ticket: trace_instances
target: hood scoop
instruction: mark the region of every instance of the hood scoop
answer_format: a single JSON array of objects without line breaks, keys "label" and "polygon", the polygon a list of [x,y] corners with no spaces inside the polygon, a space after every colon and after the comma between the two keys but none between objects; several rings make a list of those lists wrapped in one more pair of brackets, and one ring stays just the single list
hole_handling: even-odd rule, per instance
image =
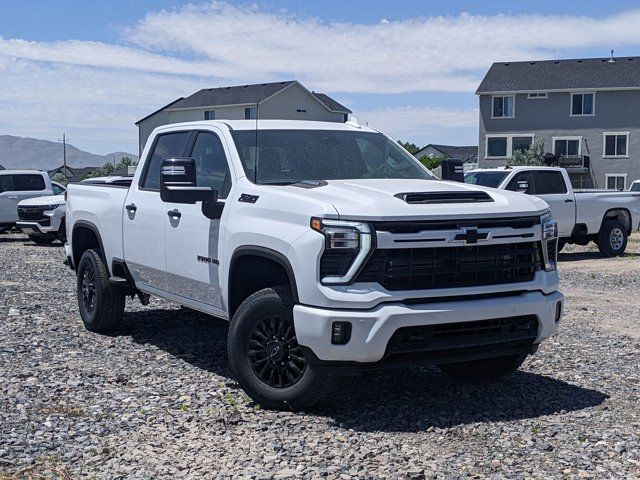
[{"label": "hood scoop", "polygon": [[460,203],[494,202],[493,198],[488,193],[481,191],[470,191],[452,192],[445,191],[441,192],[418,192],[400,193],[393,195],[409,204],[437,204]]}]

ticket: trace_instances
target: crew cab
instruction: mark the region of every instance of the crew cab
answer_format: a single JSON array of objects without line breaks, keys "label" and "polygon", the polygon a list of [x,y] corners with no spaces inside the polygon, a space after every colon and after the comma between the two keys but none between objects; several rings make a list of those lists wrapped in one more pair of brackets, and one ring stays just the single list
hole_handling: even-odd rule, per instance
[{"label": "crew cab", "polygon": [[640,194],[632,192],[621,192],[610,190],[574,190],[566,170],[558,167],[530,167],[522,166],[471,170],[465,174],[465,182],[470,184],[531,194],[543,199],[549,206],[552,214],[558,225],[560,239],[559,250],[567,243],[585,245],[592,241],[596,243],[602,255],[608,257],[622,255],[626,248],[629,235],[640,227]]},{"label": "crew cab", "polygon": [[0,232],[14,227],[18,220],[17,205],[22,200],[35,197],[52,195],[54,194],[51,180],[46,172],[34,170],[0,170]]},{"label": "crew cab", "polygon": [[532,196],[439,180],[394,141],[376,130],[352,123],[271,120],[190,122],[157,127],[146,144],[131,186],[70,184],[67,199],[67,262],[76,272],[79,313],[87,329],[101,333],[118,329],[128,294],[146,303],[150,294],[229,321],[228,358],[239,383],[254,400],[269,408],[306,408],[325,394],[333,376],[426,361],[456,377],[475,380],[495,380],[513,371],[555,331],[562,316],[563,297],[556,268],[557,226],[544,201]]}]

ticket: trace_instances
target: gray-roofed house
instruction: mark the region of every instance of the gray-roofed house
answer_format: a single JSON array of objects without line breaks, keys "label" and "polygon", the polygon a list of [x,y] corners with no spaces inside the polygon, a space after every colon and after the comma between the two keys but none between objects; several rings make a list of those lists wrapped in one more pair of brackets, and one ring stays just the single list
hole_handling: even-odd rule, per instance
[{"label": "gray-roofed house", "polygon": [[540,139],[544,140],[545,152],[555,155],[554,163],[566,168],[575,186],[618,189],[628,187],[633,180],[640,178],[640,57],[614,57],[604,58],[511,62],[499,62],[492,65],[476,91],[479,98],[479,162],[481,167],[502,166],[515,150],[528,148],[532,142]]},{"label": "gray-roofed house", "polygon": [[459,159],[466,163],[473,163],[477,162],[478,152],[478,146],[457,146],[433,144],[428,144],[413,155],[418,159],[424,156],[430,157],[449,158]]},{"label": "gray-roofed house", "polygon": [[325,94],[310,91],[297,81],[290,81],[203,89],[185,98],[177,99],[136,122],[139,130],[139,147],[141,153],[150,134],[156,127],[167,124],[190,121],[224,119],[255,119],[257,109],[259,119],[283,119],[346,122],[351,110]]}]

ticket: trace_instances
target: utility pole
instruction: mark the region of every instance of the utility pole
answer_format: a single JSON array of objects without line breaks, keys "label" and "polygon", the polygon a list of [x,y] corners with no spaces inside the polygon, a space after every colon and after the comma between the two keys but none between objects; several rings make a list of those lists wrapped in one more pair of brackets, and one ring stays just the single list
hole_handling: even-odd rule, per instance
[{"label": "utility pole", "polygon": [[66,150],[66,143],[68,139],[67,140],[66,135],[67,134],[63,133],[62,141],[63,145],[63,175],[67,178],[67,169]]}]

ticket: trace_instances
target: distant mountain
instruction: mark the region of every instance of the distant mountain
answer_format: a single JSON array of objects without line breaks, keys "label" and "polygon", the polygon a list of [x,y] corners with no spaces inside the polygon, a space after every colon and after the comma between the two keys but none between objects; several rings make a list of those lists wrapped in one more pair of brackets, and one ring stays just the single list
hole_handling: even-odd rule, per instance
[{"label": "distant mountain", "polygon": [[[38,139],[5,135],[0,135],[0,164],[7,169],[28,169],[51,170],[63,164],[62,143]],[[73,167],[79,167],[100,166],[107,162],[113,162],[115,156],[116,163],[123,157],[127,156],[136,161],[138,156],[130,153],[118,151],[107,155],[99,155],[81,150],[67,143],[67,165]]]}]

